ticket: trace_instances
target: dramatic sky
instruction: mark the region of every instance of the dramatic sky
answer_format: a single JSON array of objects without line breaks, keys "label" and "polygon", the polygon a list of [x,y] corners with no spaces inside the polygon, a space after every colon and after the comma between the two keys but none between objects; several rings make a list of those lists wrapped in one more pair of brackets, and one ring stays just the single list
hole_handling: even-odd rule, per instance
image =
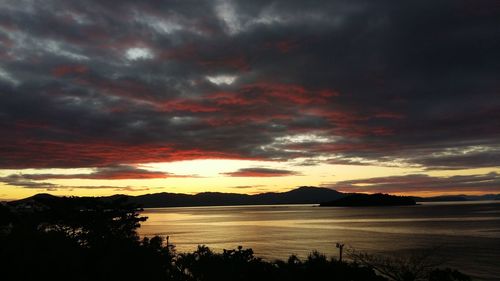
[{"label": "dramatic sky", "polygon": [[386,1],[358,0],[300,1],[296,0],[130,1],[2,0],[0,4],[0,199],[15,199],[41,192],[63,195],[102,195],[118,193],[138,194],[158,192],[195,193],[205,191],[253,193],[288,190],[300,185],[324,186],[343,191],[406,193],[424,195],[461,193],[476,194],[500,192],[500,4],[498,0],[434,0]]}]

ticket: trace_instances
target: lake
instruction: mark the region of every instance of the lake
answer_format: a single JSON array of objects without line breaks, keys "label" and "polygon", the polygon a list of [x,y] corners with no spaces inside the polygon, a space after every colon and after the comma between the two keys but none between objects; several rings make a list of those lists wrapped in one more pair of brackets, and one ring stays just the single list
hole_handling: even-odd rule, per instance
[{"label": "lake", "polygon": [[285,259],[292,253],[304,258],[314,249],[331,256],[338,256],[337,241],[357,250],[377,254],[406,254],[415,251],[437,247],[436,255],[446,260],[444,265],[456,268],[472,276],[476,280],[499,280],[500,272],[500,201],[481,201],[479,202],[441,202],[425,203],[415,206],[387,207],[321,207],[309,205],[237,206],[162,208],[146,209],[142,214],[150,218],[139,229],[140,234],[144,236],[159,235],[168,236],[179,252],[192,251],[199,245],[204,244],[217,251],[236,248],[239,244],[246,248],[252,248],[257,256],[270,260],[277,259]]}]

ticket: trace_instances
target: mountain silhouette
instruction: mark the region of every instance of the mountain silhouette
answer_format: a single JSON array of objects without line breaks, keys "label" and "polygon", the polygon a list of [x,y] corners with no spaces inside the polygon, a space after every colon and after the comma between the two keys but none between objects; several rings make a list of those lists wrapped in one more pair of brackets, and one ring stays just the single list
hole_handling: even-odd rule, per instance
[{"label": "mountain silhouette", "polygon": [[[176,193],[162,193],[148,194],[136,196],[124,195],[115,195],[103,197],[99,197],[100,200],[111,201],[118,199],[127,199],[128,202],[136,204],[145,208],[172,207],[207,206],[253,205],[292,204],[318,204],[325,201],[338,199],[346,195],[345,194],[332,189],[308,186],[305,186],[285,192],[272,192],[253,195],[233,193],[204,192],[193,195]],[[56,197],[52,195],[43,193],[45,194],[39,194],[20,200],[9,202],[12,205],[25,205],[30,207],[37,206],[34,208],[43,208],[43,203]]]},{"label": "mountain silhouette", "polygon": [[[100,200],[111,201],[118,199],[126,199],[128,202],[137,204],[145,208],[174,207],[207,206],[253,205],[294,204],[318,204],[332,201],[352,195],[357,193],[344,193],[332,189],[312,186],[303,186],[286,192],[269,192],[252,195],[233,193],[209,192],[204,192],[192,195],[188,194],[162,192],[135,196],[119,194],[105,197],[99,197]],[[500,195],[495,194],[473,196],[467,195],[453,195],[429,197],[409,197],[415,201],[420,202],[451,201],[500,200]],[[23,199],[9,202],[9,204],[18,205],[24,205],[30,208],[40,209],[45,205],[42,203],[57,196],[42,193]],[[385,198],[379,198],[381,201]]]},{"label": "mountain silhouette", "polygon": [[231,193],[205,192],[192,195],[173,193],[163,193],[149,194],[129,197],[129,201],[147,207],[169,207],[192,206],[217,206],[240,205],[256,205],[279,204],[318,204],[326,200],[335,200],[346,195],[333,189],[305,186],[290,191],[278,193],[272,192],[253,195]]},{"label": "mountain silhouette", "polygon": [[421,202],[432,202],[457,201],[472,201],[493,200],[500,200],[500,194],[495,194],[473,195],[469,195],[461,194],[459,195],[447,195],[428,197],[413,197],[416,201]]}]

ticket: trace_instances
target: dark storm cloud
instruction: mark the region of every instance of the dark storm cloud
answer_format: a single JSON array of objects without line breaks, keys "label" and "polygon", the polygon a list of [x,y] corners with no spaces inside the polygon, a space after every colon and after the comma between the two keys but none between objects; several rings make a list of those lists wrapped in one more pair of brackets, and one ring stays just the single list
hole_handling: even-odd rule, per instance
[{"label": "dark storm cloud", "polygon": [[43,5],[35,1],[2,1],[0,7],[0,168],[104,167],[138,163],[215,158],[281,160],[303,157],[325,156],[345,164],[387,162],[433,169],[498,167],[500,135],[499,36],[496,28],[500,23],[500,5],[495,1],[376,1],[44,1]]},{"label": "dark storm cloud", "polygon": [[323,184],[323,186],[347,192],[379,192],[390,193],[403,191],[408,192],[445,192],[449,191],[458,192],[472,192],[476,191],[498,193],[500,190],[500,175],[497,173],[488,173],[490,174],[471,175],[444,177],[436,177],[423,174],[414,174],[402,176],[397,176],[370,178],[366,179],[342,181],[330,184]]}]

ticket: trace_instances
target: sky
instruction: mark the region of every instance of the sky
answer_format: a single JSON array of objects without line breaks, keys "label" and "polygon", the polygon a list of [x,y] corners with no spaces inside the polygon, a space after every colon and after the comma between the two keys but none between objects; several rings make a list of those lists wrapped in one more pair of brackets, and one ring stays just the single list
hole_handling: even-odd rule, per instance
[{"label": "sky", "polygon": [[135,195],[160,192],[195,193],[207,191],[248,193],[283,192],[302,185],[326,187],[346,192],[376,192],[419,195],[500,193],[500,2],[495,0],[431,0],[389,1],[347,0],[315,1],[281,0],[145,1],[109,0],[61,1],[5,0],[0,2],[0,200],[18,199],[42,192],[58,195],[97,196],[120,193]]}]

